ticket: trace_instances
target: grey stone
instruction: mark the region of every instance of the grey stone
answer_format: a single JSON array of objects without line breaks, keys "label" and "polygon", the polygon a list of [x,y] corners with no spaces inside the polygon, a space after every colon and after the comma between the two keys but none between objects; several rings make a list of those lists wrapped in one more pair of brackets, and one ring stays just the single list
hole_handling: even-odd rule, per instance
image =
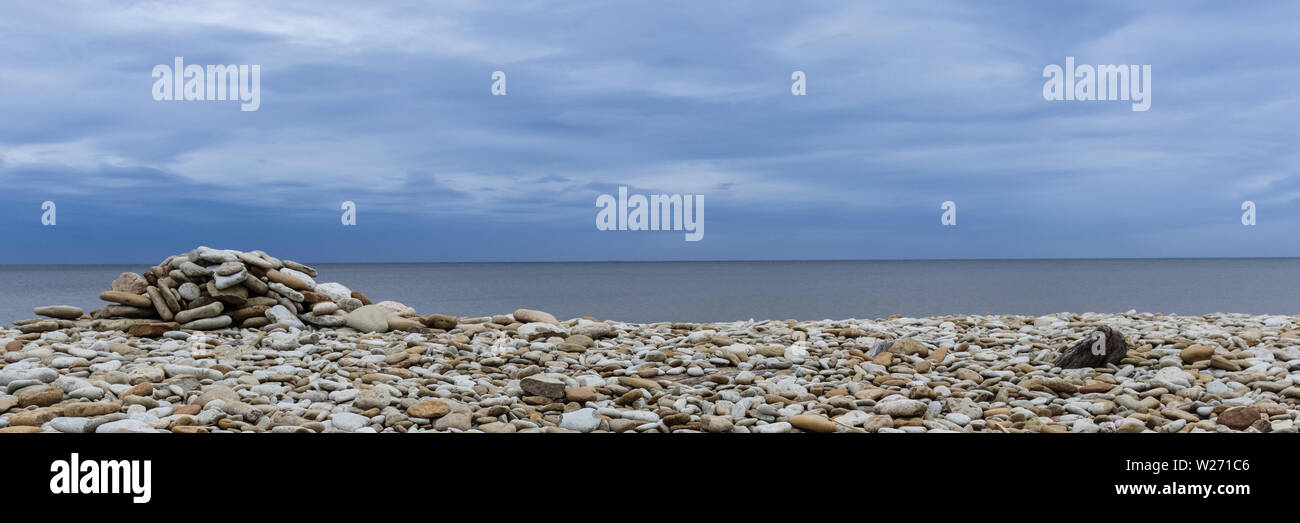
[{"label": "grey stone", "polygon": [[582,432],[590,432],[598,428],[602,420],[601,416],[595,409],[589,408],[585,408],[563,414],[559,426],[566,429],[575,430]]}]

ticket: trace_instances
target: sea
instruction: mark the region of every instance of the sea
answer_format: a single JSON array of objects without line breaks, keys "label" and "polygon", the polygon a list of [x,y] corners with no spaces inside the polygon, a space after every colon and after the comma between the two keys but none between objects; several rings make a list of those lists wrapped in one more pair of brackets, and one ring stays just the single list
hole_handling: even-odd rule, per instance
[{"label": "sea", "polygon": [[[564,319],[585,316],[631,322],[685,321],[692,322],[787,319],[875,319],[898,315],[913,317],[961,314],[1014,314],[1034,316],[1062,312],[1120,313],[1131,310],[1186,315],[1231,312],[1258,314],[1300,314],[1300,258],[1218,259],[1119,259],[648,262],[438,263],[318,264],[319,282],[339,282],[375,301],[396,300],[423,313],[480,316],[509,313],[519,308],[544,310]],[[0,323],[33,317],[32,307],[44,305],[75,305],[89,311],[103,305],[96,297],[123,271],[148,271],[149,265],[2,265],[0,269]]]}]

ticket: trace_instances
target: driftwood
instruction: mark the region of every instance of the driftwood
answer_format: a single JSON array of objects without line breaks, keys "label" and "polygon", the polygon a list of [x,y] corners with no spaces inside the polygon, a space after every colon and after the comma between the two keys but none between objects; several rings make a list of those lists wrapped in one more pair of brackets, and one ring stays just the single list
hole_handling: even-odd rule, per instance
[{"label": "driftwood", "polygon": [[888,351],[892,346],[895,340],[885,340],[877,342],[867,353],[867,356],[873,358],[879,354]]},{"label": "driftwood", "polygon": [[1101,326],[1080,341],[1062,351],[1062,355],[1055,360],[1054,365],[1063,369],[1097,367],[1105,367],[1109,364],[1119,365],[1120,361],[1125,357],[1128,349],[1128,343],[1120,332],[1108,326]]}]

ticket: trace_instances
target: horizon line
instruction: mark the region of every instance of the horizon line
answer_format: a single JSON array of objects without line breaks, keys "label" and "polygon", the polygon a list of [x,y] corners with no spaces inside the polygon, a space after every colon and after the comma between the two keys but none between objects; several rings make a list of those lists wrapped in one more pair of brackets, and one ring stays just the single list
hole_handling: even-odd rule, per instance
[{"label": "horizon line", "polygon": [[[1300,260],[1299,256],[1226,257],[1205,256],[1201,257],[1096,257],[1088,258],[1048,257],[1000,258],[995,257],[979,258],[864,258],[812,259],[803,258],[773,259],[644,260],[473,260],[451,261],[314,261],[309,263],[320,264],[508,264],[512,263],[527,264],[551,263],[556,264],[599,263],[713,263],[820,262],[826,263],[837,262],[920,262],[943,261],[1144,261],[1199,260]],[[148,262],[70,263],[41,263],[0,263],[1,267],[62,266],[156,265]]]}]

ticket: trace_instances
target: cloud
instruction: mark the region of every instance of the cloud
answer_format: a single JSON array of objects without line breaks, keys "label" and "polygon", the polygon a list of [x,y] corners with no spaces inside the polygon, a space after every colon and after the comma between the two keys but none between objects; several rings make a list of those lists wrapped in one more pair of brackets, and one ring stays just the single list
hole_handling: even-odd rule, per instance
[{"label": "cloud", "polygon": [[[754,3],[741,12],[719,4],[662,7],[581,2],[282,2],[220,1],[16,5],[0,21],[0,159],[1,205],[29,208],[33,199],[60,198],[60,223],[76,224],[78,208],[103,220],[124,215],[122,226],[152,227],[159,220],[236,236],[268,226],[325,234],[343,200],[357,201],[362,222],[413,235],[434,226],[454,228],[436,251],[456,259],[564,259],[591,232],[594,197],[627,185],[633,192],[707,195],[708,246],[612,239],[598,258],[1022,257],[1300,254],[1272,224],[1300,222],[1300,156],[1296,151],[1300,67],[1289,53],[1300,41],[1292,26],[1300,7],[1274,3],[1247,10],[1176,3],[1044,5]],[[1137,114],[1125,104],[1043,101],[1041,69],[1068,56],[1085,63],[1151,64],[1154,77],[1152,110]],[[229,102],[154,102],[150,69],[178,56],[190,63],[262,64],[262,108],[250,113]],[[1260,204],[1260,233],[1247,236],[1232,227],[1246,198]],[[959,202],[961,230],[937,229],[940,201]],[[96,253],[119,249],[109,235],[88,234],[76,244]],[[491,72],[507,71],[509,95],[491,96]],[[405,259],[426,254],[428,248],[396,242],[390,254]],[[790,73],[806,72],[808,96],[790,96]],[[341,247],[372,241],[329,236]]]}]

